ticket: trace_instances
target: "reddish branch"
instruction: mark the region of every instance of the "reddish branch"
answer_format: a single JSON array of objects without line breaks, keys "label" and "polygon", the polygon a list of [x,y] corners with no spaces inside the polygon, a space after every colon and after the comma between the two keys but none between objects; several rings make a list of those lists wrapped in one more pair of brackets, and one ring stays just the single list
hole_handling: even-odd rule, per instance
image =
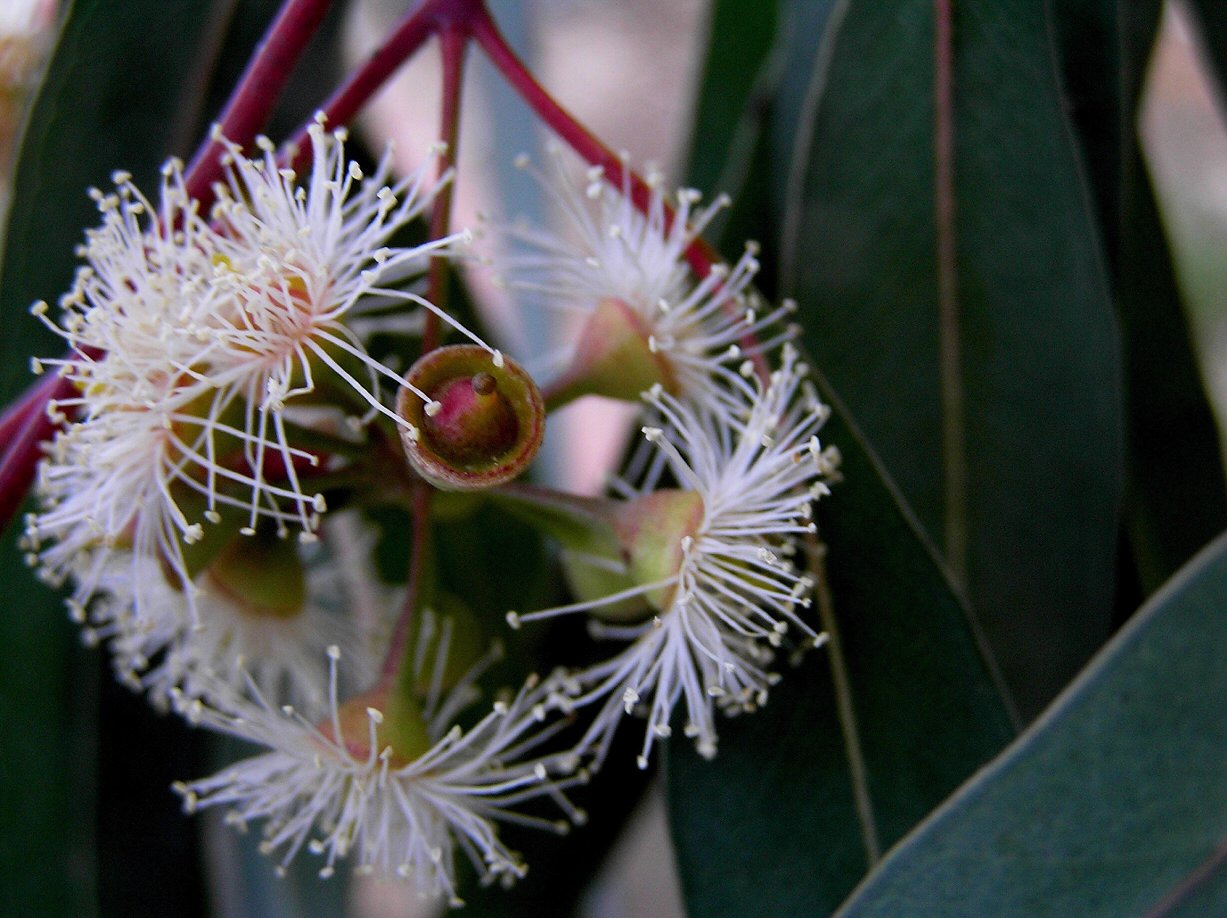
[{"label": "reddish branch", "polygon": [[[220,135],[244,147],[267,122],[299,58],[318,29],[333,0],[287,0],[265,34],[217,122]],[[197,151],[184,175],[187,193],[201,202],[202,209],[207,208],[213,185],[222,175],[221,161],[225,148],[219,141],[210,137]]]}]

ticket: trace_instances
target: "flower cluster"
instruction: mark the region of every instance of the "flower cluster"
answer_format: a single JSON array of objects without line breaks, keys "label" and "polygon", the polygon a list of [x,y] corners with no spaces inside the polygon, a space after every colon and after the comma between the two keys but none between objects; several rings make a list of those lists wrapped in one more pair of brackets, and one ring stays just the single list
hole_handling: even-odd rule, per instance
[{"label": "flower cluster", "polygon": [[[501,235],[528,248],[492,260],[500,280],[518,296],[537,296],[582,318],[568,356],[545,385],[450,316],[418,281],[433,260],[457,257],[468,233],[399,245],[441,190],[420,172],[394,181],[386,157],[370,177],[344,154],[344,131],[326,132],[321,118],[310,129],[310,165],[300,174],[264,139],[253,158],[225,139],[224,175],[206,212],[191,195],[178,162],[166,165],[157,199],[144,197],[126,174],[116,174],[114,193],[93,192],[103,219],[80,249],[84,263],[56,318],[43,302],[33,312],[71,346],[68,358],[34,362],[71,380],[75,394],[51,407],[62,426],[38,471],[39,509],[27,519],[25,548],[48,581],[72,583],[71,612],[91,642],[108,645],[122,681],[197,725],[238,737],[265,750],[211,777],[177,785],[188,810],[224,806],[235,824],[263,821],[264,849],[282,868],[306,849],[329,875],[348,858],[364,873],[401,875],[421,893],[459,904],[455,852],[463,851],[486,880],[515,881],[527,866],[498,836],[499,821],[558,831],[586,819],[567,794],[604,763],[622,720],[640,713],[647,721],[637,759],[641,768],[676,723],[706,757],[716,755],[719,715],[749,713],[767,702],[780,646],[811,647],[823,640],[807,613],[814,581],[801,562],[803,541],[816,539],[810,506],[837,476],[838,453],[817,439],[827,414],[792,343],[791,303],[768,307],[751,287],[758,266],[753,245],[732,265],[691,265],[700,234],[725,202],[701,208],[696,191],[667,194],[660,175],[637,187],[624,160],[619,185],[590,170],[574,183],[556,150],[553,174],[537,176],[566,218],[562,236],[515,225]],[[512,627],[575,612],[586,614],[605,659],[525,679],[481,715],[466,714],[496,656],[456,636],[473,614],[435,563],[428,539],[443,489],[513,509],[562,543],[559,562],[574,602],[505,616]],[[607,497],[586,499],[516,482],[541,444],[546,412],[586,394],[638,403],[644,439]],[[381,583],[362,511],[381,504],[406,514],[414,538],[406,588]],[[546,797],[562,821],[519,806]],[[435,347],[440,322],[467,342]],[[418,358],[402,376],[399,358]]]},{"label": "flower cluster", "polygon": [[[318,122],[311,132],[312,167],[305,181],[278,164],[270,143],[256,160],[231,147],[226,183],[208,220],[184,189],[180,163],[168,162],[156,205],[140,194],[126,173],[115,174],[116,193],[93,192],[103,219],[80,250],[85,261],[70,292],[61,298],[62,318],[52,323],[45,302],[33,311],[68,342],[74,354],[58,364],[80,394],[55,406],[80,418],[57,437],[37,483],[43,510],[28,521],[27,538],[49,580],[75,579],[77,602],[86,603],[118,548],[136,567],[152,559],[169,567],[195,612],[194,566],[188,550],[228,516],[241,519],[246,535],[267,523],[280,534],[296,529],[304,542],[313,539],[326,500],[304,472],[320,470],[320,455],[293,443],[289,427],[313,399],[345,417],[378,412],[400,422],[379,396],[380,379],[400,382],[400,375],[367,354],[353,328],[354,320],[389,297],[421,304],[421,296],[385,285],[421,272],[431,254],[455,244],[454,237],[403,250],[385,246],[390,237],[420,214],[431,198],[422,174],[389,186],[387,159],[369,180],[343,154],[343,132],[327,134]],[[326,433],[341,427],[334,417],[313,420]],[[149,583],[133,569],[132,582]]]},{"label": "flower cluster", "polygon": [[[550,304],[586,315],[568,368],[548,391],[561,401],[583,394],[642,399],[644,446],[631,462],[630,481],[614,480],[617,497],[584,508],[609,529],[604,552],[571,545],[566,558],[578,601],[567,605],[507,616],[511,626],[563,614],[589,612],[595,637],[625,641],[625,647],[600,664],[556,674],[554,703],[570,712],[592,705],[597,710],[577,748],[601,765],[621,718],[639,711],[648,719],[638,763],[645,768],[654,740],[671,736],[674,707],[684,702],[683,731],[707,758],[717,753],[716,711],[746,713],[762,705],[778,676],[769,667],[789,630],[811,646],[824,639],[798,612],[809,606],[814,581],[794,561],[800,540],[814,536],[810,505],[837,475],[839,451],[821,444],[817,435],[827,415],[792,344],[796,326],[778,327],[795,306],[765,309],[750,286],[757,269],[753,244],[732,268],[718,265],[697,279],[687,264],[688,250],[725,200],[697,210],[698,192],[683,188],[668,205],[660,176],[648,176],[649,200],[643,213],[634,207],[629,177],[619,188],[603,183],[600,169],[588,170],[582,182],[567,181],[561,154],[555,151],[556,179],[537,178],[556,198],[572,234],[561,239],[518,225],[508,235],[528,249],[504,260],[504,285],[545,296]],[[769,357],[779,351],[779,369],[767,370]]]}]

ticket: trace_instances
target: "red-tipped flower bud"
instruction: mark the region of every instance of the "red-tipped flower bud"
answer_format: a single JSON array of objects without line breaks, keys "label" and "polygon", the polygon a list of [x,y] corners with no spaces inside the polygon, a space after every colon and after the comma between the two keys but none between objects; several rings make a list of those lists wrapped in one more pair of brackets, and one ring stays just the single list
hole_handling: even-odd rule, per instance
[{"label": "red-tipped flower bud", "polygon": [[402,429],[402,438],[410,463],[428,481],[443,490],[475,490],[503,483],[521,474],[535,456],[543,438],[545,410],[539,390],[529,375],[514,361],[475,345],[455,345],[431,351],[413,365],[406,377],[408,384],[431,399],[426,404],[409,388],[402,389],[396,406],[400,415],[413,426]]}]

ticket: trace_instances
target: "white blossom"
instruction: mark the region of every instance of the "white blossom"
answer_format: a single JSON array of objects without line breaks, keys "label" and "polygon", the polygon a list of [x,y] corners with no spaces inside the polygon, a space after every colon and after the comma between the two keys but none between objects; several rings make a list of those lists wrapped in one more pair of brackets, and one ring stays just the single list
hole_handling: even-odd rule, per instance
[{"label": "white blossom", "polygon": [[538,182],[556,204],[564,225],[557,234],[521,223],[506,227],[505,236],[527,249],[493,258],[499,282],[513,290],[541,296],[548,305],[564,312],[587,314],[609,298],[625,304],[639,317],[650,350],[668,362],[671,387],[683,400],[710,406],[735,405],[738,396],[729,392],[747,388],[736,369],[743,361],[764,355],[796,333],[793,326],[776,335],[771,330],[796,309],[790,301],[775,309],[766,307],[750,286],[759,268],[756,245],[750,244],[733,266],[718,264],[700,279],[687,261],[687,252],[718,213],[730,203],[724,195],[702,208],[698,191],[684,188],[669,196],[660,173],[648,174],[649,196],[643,211],[636,207],[625,161],[622,187],[610,186],[599,166],[587,170],[580,184],[572,178],[560,150],[552,147],[553,175],[535,174]]},{"label": "white blossom", "polygon": [[407,762],[381,739],[382,711],[368,705],[361,735],[346,734],[336,688],[339,648],[330,648],[330,713],[318,726],[289,708],[274,708],[252,687],[247,697],[233,696],[217,705],[186,702],[183,712],[194,721],[268,749],[209,778],[178,785],[188,810],[225,805],[231,822],[243,827],[252,820],[265,820],[262,850],[286,866],[304,847],[322,859],[321,876],[331,876],[338,862],[352,856],[359,872],[398,876],[410,880],[421,895],[446,897],[452,905],[462,904],[456,886],[455,850],[462,850],[485,880],[513,881],[525,873],[524,861],[499,840],[496,822],[512,822],[562,833],[569,824],[516,812],[517,805],[538,797],[551,797],[574,824],[586,819],[562,794],[566,787],[586,779],[583,773],[559,776],[556,756],[533,756],[534,751],[557,731],[557,724],[544,723],[544,687],[532,678],[512,697],[499,701],[467,731],[452,723],[458,709],[472,699],[474,678],[490,661],[483,660],[449,692],[440,691],[440,680],[449,643],[445,624],[432,669],[431,688],[423,710],[433,746]]},{"label": "white blossom", "polygon": [[659,450],[665,463],[655,465],[638,489],[623,488],[628,504],[657,492],[666,466],[681,489],[701,498],[701,517],[692,531],[680,537],[676,570],[604,597],[508,618],[512,624],[579,611],[595,612],[635,595],[666,597],[649,621],[633,625],[594,624],[597,636],[630,641],[620,654],[558,680],[554,702],[570,709],[601,703],[579,748],[594,747],[598,765],[622,716],[643,707],[649,720],[638,762],[644,767],[655,739],[670,735],[672,711],[681,700],[685,705],[684,731],[705,755],[715,755],[717,737],[714,710],[749,711],[763,704],[776,677],[769,670],[773,651],[791,628],[812,644],[822,638],[798,611],[809,606],[813,580],[792,561],[799,540],[814,533],[809,503],[825,493],[838,464],[838,452],[821,446],[815,434],[829,413],[804,378],[806,370],[790,346],[785,346],[783,364],[737,422],[715,413],[697,411],[658,389],[650,398],[666,426],[644,428],[645,437]]},{"label": "white blossom", "polygon": [[[108,643],[120,681],[146,693],[156,706],[164,705],[174,693],[189,700],[205,696],[220,684],[228,694],[240,691],[250,679],[267,699],[289,703],[309,715],[322,716],[327,708],[328,665],[324,653],[333,644],[347,648],[347,684],[365,689],[378,668],[370,634],[360,629],[355,607],[366,599],[352,594],[354,577],[375,578],[367,563],[360,572],[342,568],[354,558],[338,558],[323,545],[286,546],[302,557],[304,591],[299,608],[263,609],[251,595],[241,595],[207,569],[195,578],[195,606],[190,609],[183,591],[167,580],[157,562],[140,555],[118,552],[109,558],[98,577],[95,600],[87,607],[77,607],[88,644]],[[384,588],[377,614],[386,619],[398,599],[394,591]]]}]

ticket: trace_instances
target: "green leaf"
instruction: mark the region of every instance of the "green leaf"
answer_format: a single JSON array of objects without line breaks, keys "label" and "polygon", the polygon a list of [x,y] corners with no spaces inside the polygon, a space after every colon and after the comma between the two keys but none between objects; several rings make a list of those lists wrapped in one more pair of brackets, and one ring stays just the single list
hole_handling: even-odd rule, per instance
[{"label": "green leaf", "polygon": [[710,17],[710,40],[701,80],[691,144],[688,179],[694,186],[711,194],[722,191],[737,197],[751,172],[748,168],[763,128],[773,89],[775,66],[772,53],[776,40],[776,16],[773,4],[747,0],[718,0],[712,6]]},{"label": "green leaf", "polygon": [[[934,3],[926,0],[884,4],[853,1],[844,15],[814,120],[812,139],[787,182],[799,192],[788,196],[780,290],[800,302],[807,344],[862,426],[967,591],[1025,714],[1039,710],[1110,632],[1118,510],[1123,484],[1122,415],[1117,332],[1088,198],[1057,82],[1044,6],[1022,0],[958,2],[953,45],[951,110],[954,148],[947,170],[936,163]],[[935,184],[942,173],[951,178],[952,220],[938,219]],[[947,274],[939,274],[939,242],[948,241]]]},{"label": "green leaf", "polygon": [[1104,0],[1062,5],[1058,21],[1066,84],[1070,87],[1076,126],[1091,176],[1095,178],[1100,222],[1109,247],[1114,295],[1122,327],[1126,376],[1129,481],[1123,514],[1138,579],[1146,594],[1159,587],[1175,570],[1227,525],[1227,494],[1216,426],[1198,370],[1169,248],[1162,228],[1150,180],[1143,165],[1136,128],[1143,77],[1157,30],[1161,8],[1157,0],[1122,5]]},{"label": "green leaf", "polygon": [[[761,243],[769,253],[778,249],[781,230],[777,216],[789,191],[776,178],[792,156],[798,126],[813,116],[814,91],[820,87],[825,60],[813,50],[841,16],[847,0],[779,0],[775,4],[749,3],[744,0],[725,0],[714,5],[711,26],[711,42],[699,94],[687,181],[712,194],[723,192],[732,198],[731,210],[715,219],[707,235],[734,257],[749,238]],[[756,282],[768,294],[775,293],[775,262],[768,258]]]},{"label": "green leaf", "polygon": [[831,912],[884,849],[916,823],[1013,736],[1010,718],[982,655],[966,607],[957,597],[915,520],[845,411],[829,391],[825,394],[838,410],[823,430],[823,442],[841,448],[844,479],[819,506],[820,532],[828,547],[827,562],[835,622],[827,648],[809,653],[795,670],[782,665],[783,679],[762,711],[722,723],[720,751],[714,762],[704,761],[680,738],[669,749],[668,791],[676,849],[688,907],[695,916],[816,915]]},{"label": "green leaf", "polygon": [[90,742],[97,715],[95,698],[81,687],[92,686],[96,664],[79,643],[63,609],[60,597],[33,579],[23,565],[15,542],[19,526],[12,526],[0,541],[0,575],[4,584],[4,606],[0,613],[0,645],[5,649],[0,668],[0,825],[7,827],[0,835],[0,912],[8,915],[87,916],[95,913],[94,766]]},{"label": "green leaf", "polygon": [[[64,346],[26,313],[31,302],[42,297],[52,301],[69,285],[75,263],[74,248],[98,214],[84,191],[89,184],[105,185],[113,168],[130,169],[149,188],[168,152],[185,153],[186,136],[175,141],[181,92],[196,70],[208,63],[199,52],[210,20],[210,4],[133,0],[123,5],[96,0],[77,0],[67,12],[62,33],[30,116],[17,166],[0,282],[0,315],[9,331],[0,342],[0,401],[10,401],[29,383],[29,355],[59,355]],[[95,752],[97,660],[82,653],[58,597],[21,568],[14,525],[0,546],[6,605],[0,618],[0,645],[6,650],[0,669],[0,738],[5,836],[0,863],[0,898],[5,914],[86,915],[95,912]],[[130,821],[118,827],[109,819],[104,792],[98,832],[117,831],[155,847],[161,838],[141,825],[139,807],[127,812]],[[175,877],[189,883],[191,871],[180,868]],[[166,883],[166,876],[145,875],[149,883]],[[102,904],[119,900],[108,894]]]},{"label": "green leaf", "polygon": [[[849,901],[841,915],[955,914],[1009,916],[1127,915],[1148,913],[1218,852],[1227,831],[1227,728],[1227,671],[1221,655],[1227,636],[1227,539],[1225,535],[1203,551],[1136,615],[1033,727],[894,851]],[[1198,914],[1221,914],[1227,905],[1221,880],[1212,904]]]},{"label": "green leaf", "polygon": [[118,4],[95,0],[78,0],[73,5],[27,125],[18,162],[0,280],[0,313],[14,331],[0,342],[0,390],[12,394],[27,385],[30,354],[59,355],[64,344],[25,313],[35,299],[54,300],[69,287],[76,262],[73,248],[83,240],[84,228],[98,223],[96,206],[86,195],[87,186],[108,187],[110,174],[118,168],[132,172],[141,188],[155,190],[159,168],[169,154],[187,155],[194,141],[191,123],[183,123],[181,98],[187,84],[210,60],[201,57],[202,38],[210,24],[210,4],[201,2],[169,4],[148,0]]}]

